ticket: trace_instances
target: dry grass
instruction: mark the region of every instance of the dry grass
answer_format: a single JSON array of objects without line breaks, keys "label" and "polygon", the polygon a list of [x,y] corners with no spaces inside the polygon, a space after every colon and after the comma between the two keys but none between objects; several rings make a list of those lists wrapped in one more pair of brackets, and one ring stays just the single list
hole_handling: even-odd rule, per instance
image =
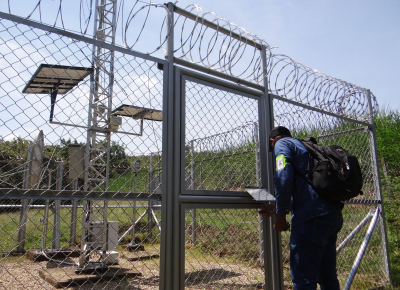
[{"label": "dry grass", "polygon": [[[195,259],[186,260],[185,276],[186,280],[185,284],[187,288],[192,289],[261,289],[263,285],[264,272],[260,267],[246,267],[242,265],[208,261],[207,263],[202,263]],[[53,289],[55,288],[43,280],[39,276],[39,270],[46,268],[47,262],[32,262],[23,257],[19,256],[3,258],[1,262],[0,275],[0,289],[14,290],[15,289]],[[159,259],[153,259],[142,261],[128,261],[120,254],[119,263],[120,268],[128,268],[141,273],[142,275],[135,278],[109,281],[104,281],[96,283],[87,283],[81,286],[65,288],[70,290],[75,289],[85,290],[92,289],[116,289],[145,290],[159,289]],[[71,259],[76,262],[77,259]]]},{"label": "dry grass", "polygon": [[[185,263],[185,287],[188,289],[222,289],[226,290],[241,289],[263,289],[264,285],[264,273],[263,268],[257,265],[231,263],[226,260],[211,259],[201,260],[187,256]],[[0,269],[0,289],[14,290],[15,289],[53,289],[55,288],[43,280],[39,276],[39,270],[46,268],[47,262],[32,262],[21,256],[9,256],[1,260]],[[139,261],[129,261],[120,254],[119,263],[119,267],[131,269],[143,275],[133,278],[108,281],[103,281],[95,283],[87,283],[81,286],[64,288],[70,290],[109,289],[148,290],[159,289],[159,259],[154,259]],[[369,275],[357,274],[352,289],[366,289],[362,286],[368,280],[374,279],[373,287],[370,282],[368,289],[392,289],[383,287],[383,282],[381,277],[372,277]],[[285,282],[285,289],[293,289],[289,279],[290,274],[288,267],[284,267],[284,277],[289,278]],[[342,273],[341,272],[339,279],[343,286],[348,274]],[[72,260],[77,262],[77,258]]]}]

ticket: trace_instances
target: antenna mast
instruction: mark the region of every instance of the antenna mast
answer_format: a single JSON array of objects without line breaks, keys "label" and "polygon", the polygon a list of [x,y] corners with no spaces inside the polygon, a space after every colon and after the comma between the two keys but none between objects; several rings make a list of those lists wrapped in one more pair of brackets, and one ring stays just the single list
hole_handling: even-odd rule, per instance
[{"label": "antenna mast", "polygon": [[[84,191],[94,191],[103,192],[109,190],[109,170],[111,133],[110,126],[110,116],[112,109],[112,102],[114,75],[114,51],[99,46],[93,45],[92,63],[94,71],[91,77],[88,114],[88,122],[87,141],[85,151],[85,160]],[[83,226],[81,240],[81,255],[79,261],[79,266],[76,272],[83,273],[105,270],[108,269],[104,262],[106,256],[108,236],[108,228],[107,215],[108,205],[106,201],[94,200],[92,201],[84,200],[82,222]],[[94,38],[99,41],[108,43],[115,44],[116,24],[117,0],[97,0],[95,12],[94,31]],[[96,259],[97,262],[90,262],[90,256],[94,254],[100,255],[101,259]]]}]

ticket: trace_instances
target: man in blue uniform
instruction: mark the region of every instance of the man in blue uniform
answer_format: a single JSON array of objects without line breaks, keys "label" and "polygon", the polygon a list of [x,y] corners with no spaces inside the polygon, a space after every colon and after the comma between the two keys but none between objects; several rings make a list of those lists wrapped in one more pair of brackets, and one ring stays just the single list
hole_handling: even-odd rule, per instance
[{"label": "man in blue uniform", "polygon": [[[279,232],[289,230],[286,217],[290,210],[292,214],[291,224],[290,249],[290,266],[293,283],[295,290],[312,289],[317,289],[317,283],[321,286],[321,290],[340,290],[336,272],[336,245],[337,235],[343,225],[343,220],[341,211],[342,207],[341,203],[330,202],[319,196],[315,191],[296,171],[300,172],[307,176],[307,169],[313,169],[313,160],[301,141],[291,137],[291,133],[287,128],[280,126],[272,129],[270,136],[270,150],[274,149],[276,161],[276,171],[274,177],[276,204],[276,214],[274,229]],[[259,213],[263,216],[271,216],[271,211],[266,208]]]}]

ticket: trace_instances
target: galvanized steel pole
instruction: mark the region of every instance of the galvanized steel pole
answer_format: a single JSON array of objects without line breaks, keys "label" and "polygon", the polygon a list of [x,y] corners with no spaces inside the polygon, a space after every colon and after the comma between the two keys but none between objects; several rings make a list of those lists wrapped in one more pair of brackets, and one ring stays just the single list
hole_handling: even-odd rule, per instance
[{"label": "galvanized steel pole", "polygon": [[[60,239],[61,233],[60,229],[61,215],[61,200],[57,198],[54,202],[54,216],[53,235],[52,248],[55,249],[59,249],[60,247]],[[56,189],[61,191],[62,189],[62,184],[64,167],[63,166],[63,161],[59,160],[57,161],[56,162]]]},{"label": "galvanized steel pole", "polygon": [[[153,226],[153,217],[152,213],[153,209],[153,202],[149,200],[148,202],[147,215],[147,219],[148,221],[147,226],[148,234],[146,240],[147,238],[150,242],[152,240]],[[153,162],[153,156],[154,155],[150,154],[150,159],[149,174],[148,172],[149,179],[148,186],[149,194],[153,193],[155,189],[154,182]]]},{"label": "galvanized steel pole", "polygon": [[[255,147],[256,169],[256,177],[257,187],[261,187],[261,175],[260,162],[261,164],[260,156],[259,135],[259,127],[257,122],[255,122],[254,125],[254,139]],[[264,252],[263,223],[263,217],[260,215],[258,215],[259,227],[259,248],[260,254],[259,261],[262,262],[264,261]]]},{"label": "galvanized steel pole", "polygon": [[338,255],[341,251],[353,238],[365,225],[373,216],[373,210],[371,210],[367,215],[359,224],[345,239],[337,248],[336,251],[336,255]]},{"label": "galvanized steel pole", "polygon": [[[76,199],[72,200],[71,216],[70,227],[71,225],[70,234],[69,245],[71,246],[76,245],[76,233],[77,221],[78,217],[77,214],[78,200],[74,200]],[[73,190],[76,191],[78,190],[78,180],[73,180],[72,183]]]},{"label": "galvanized steel pole", "polygon": [[374,229],[376,225],[377,221],[379,217],[380,208],[378,206],[373,216],[373,218],[368,229],[364,240],[360,247],[359,251],[354,262],[348,278],[345,285],[343,289],[346,290],[350,289],[352,283],[359,266],[364,255],[368,244],[372,235]]},{"label": "galvanized steel pole", "polygon": [[381,218],[379,221],[380,227],[381,249],[382,252],[384,272],[386,277],[391,284],[391,276],[389,254],[388,246],[387,233],[385,219],[385,215],[383,203],[382,188],[380,179],[379,166],[378,154],[376,140],[376,129],[374,121],[374,113],[372,105],[372,98],[370,90],[367,90],[368,108],[371,127],[370,134],[369,134],[371,153],[371,157],[373,174],[374,178],[375,198],[382,202],[379,206],[380,210]]},{"label": "galvanized steel pole", "polygon": [[166,28],[168,37],[167,42],[167,50],[166,54],[168,62],[164,67],[163,126],[163,160],[162,165],[163,169],[162,180],[162,216],[163,228],[161,232],[160,267],[160,289],[171,290],[183,289],[184,285],[184,257],[181,253],[184,249],[184,245],[181,245],[181,234],[180,230],[182,216],[183,216],[179,202],[180,184],[181,178],[180,173],[180,143],[181,139],[180,132],[179,100],[180,96],[179,79],[175,79],[173,62],[174,50],[174,5],[170,1],[167,5]]},{"label": "galvanized steel pole", "polygon": [[[27,217],[29,209],[29,200],[25,198],[21,200],[21,202],[22,207],[21,208],[19,224],[18,228],[17,247],[17,252],[23,252],[26,250],[24,249],[25,241],[26,229]],[[31,161],[33,157],[33,144],[31,141],[28,146],[28,150],[27,161],[25,164],[24,169],[24,174],[23,189],[29,189],[29,175],[31,163]]]},{"label": "galvanized steel pole", "polygon": [[[261,98],[259,111],[260,117],[260,147],[261,169],[261,184],[263,188],[267,188],[269,192],[274,193],[273,176],[273,161],[272,154],[268,152],[269,135],[273,125],[273,120],[272,101],[269,95],[268,82],[266,47],[264,44],[261,50],[261,66],[264,88],[265,88],[263,96]],[[274,231],[273,227],[274,217],[266,219],[264,217],[264,252],[264,261],[266,284],[266,289],[272,289],[274,290],[283,289],[283,277],[282,254],[280,234]]]},{"label": "galvanized steel pole", "polygon": [[[193,190],[195,190],[196,183],[195,182],[196,177],[195,172],[195,166],[194,147],[194,142],[192,139],[191,144],[191,184],[190,188]],[[195,244],[196,240],[196,210],[194,207],[191,211],[192,219],[192,243]]]}]

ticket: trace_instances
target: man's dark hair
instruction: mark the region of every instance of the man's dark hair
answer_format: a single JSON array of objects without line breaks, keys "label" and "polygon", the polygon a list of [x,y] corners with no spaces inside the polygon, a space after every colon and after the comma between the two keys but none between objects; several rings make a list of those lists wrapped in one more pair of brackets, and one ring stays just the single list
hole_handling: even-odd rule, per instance
[{"label": "man's dark hair", "polygon": [[277,126],[272,129],[270,134],[270,138],[276,138],[277,136],[288,137],[292,137],[290,130],[285,127],[281,126]]}]

